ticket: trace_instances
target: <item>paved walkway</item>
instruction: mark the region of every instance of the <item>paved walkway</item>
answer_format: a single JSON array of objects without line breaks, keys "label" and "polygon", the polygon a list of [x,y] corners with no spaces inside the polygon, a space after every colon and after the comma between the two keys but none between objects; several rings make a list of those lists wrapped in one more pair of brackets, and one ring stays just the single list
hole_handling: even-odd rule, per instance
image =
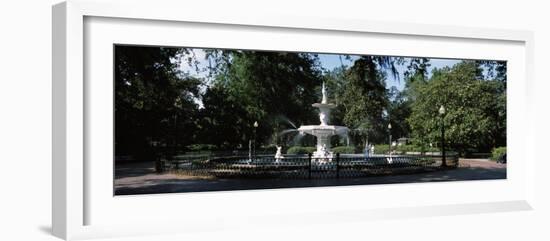
[{"label": "paved walkway", "polygon": [[153,163],[141,163],[117,164],[115,172],[115,193],[118,195],[164,193],[210,191],[285,188],[351,185],[380,184],[429,182],[479,180],[502,179],[506,179],[506,164],[499,164],[491,161],[480,159],[461,159],[459,168],[450,170],[410,174],[366,177],[358,178],[324,179],[241,179],[233,178],[229,179],[205,178],[200,178],[189,176],[170,174],[155,174]]}]

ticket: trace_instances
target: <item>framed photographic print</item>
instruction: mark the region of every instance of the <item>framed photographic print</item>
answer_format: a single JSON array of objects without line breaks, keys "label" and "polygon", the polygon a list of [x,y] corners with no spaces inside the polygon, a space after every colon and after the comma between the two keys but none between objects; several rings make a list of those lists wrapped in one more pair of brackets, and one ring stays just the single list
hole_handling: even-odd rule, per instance
[{"label": "framed photographic print", "polygon": [[507,61],[319,53],[185,47],[143,46],[114,44],[114,143],[115,195],[120,195],[306,187],[450,181],[506,179],[506,97]]},{"label": "framed photographic print", "polygon": [[[531,32],[333,19],[307,19],[279,14],[261,15],[212,16],[195,13],[181,15],[182,2],[170,1],[163,3],[142,3],[70,1],[53,6],[53,105],[54,138],[53,157],[53,229],[56,236],[67,239],[91,238],[118,235],[188,232],[232,227],[248,220],[255,220],[253,225],[316,222],[339,222],[344,217],[360,220],[377,219],[382,214],[397,218],[531,209],[533,197],[534,163],[529,103],[532,39]],[[158,11],[147,11],[154,6]]]}]

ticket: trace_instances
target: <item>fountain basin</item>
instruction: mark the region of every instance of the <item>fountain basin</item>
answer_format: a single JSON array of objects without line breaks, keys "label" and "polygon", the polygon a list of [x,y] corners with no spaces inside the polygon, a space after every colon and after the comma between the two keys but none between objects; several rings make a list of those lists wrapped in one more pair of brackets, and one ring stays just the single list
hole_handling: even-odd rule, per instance
[{"label": "fountain basin", "polygon": [[331,136],[338,135],[345,135],[349,132],[348,128],[344,126],[324,125],[306,125],[301,127],[297,130],[302,133],[306,133],[311,135],[316,136],[317,141],[316,150],[313,154],[313,158],[319,159],[324,162],[329,161],[333,158],[334,154],[330,149],[331,147],[330,140]]},{"label": "fountain basin", "polygon": [[318,136],[333,135],[339,135],[346,134],[350,131],[349,130],[348,128],[344,126],[326,125],[304,125],[299,128],[298,127],[298,131],[312,135]]}]

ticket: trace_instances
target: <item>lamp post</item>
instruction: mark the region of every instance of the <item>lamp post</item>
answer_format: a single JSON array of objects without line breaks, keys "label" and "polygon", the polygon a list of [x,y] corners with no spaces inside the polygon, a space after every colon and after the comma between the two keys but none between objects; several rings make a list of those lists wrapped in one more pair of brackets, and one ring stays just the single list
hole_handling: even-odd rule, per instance
[{"label": "lamp post", "polygon": [[174,135],[173,144],[174,146],[172,152],[173,150],[173,155],[175,156],[177,155],[178,147],[178,137],[179,133],[178,122],[178,111],[181,110],[182,106],[181,99],[180,97],[177,97],[174,102],[173,107],[175,107],[174,118]]},{"label": "lamp post", "polygon": [[253,125],[254,127],[254,134],[253,149],[253,155],[255,159],[256,157],[256,130],[258,126],[258,122],[256,120]]},{"label": "lamp post", "polygon": [[389,141],[389,154],[391,158],[391,152],[392,140],[391,129],[392,127],[390,122],[388,125]]},{"label": "lamp post", "polygon": [[445,146],[445,134],[444,119],[445,113],[446,111],[444,106],[442,104],[439,109],[439,114],[441,118],[441,146],[442,162],[441,166],[444,167],[448,166],[447,165],[446,163]]}]

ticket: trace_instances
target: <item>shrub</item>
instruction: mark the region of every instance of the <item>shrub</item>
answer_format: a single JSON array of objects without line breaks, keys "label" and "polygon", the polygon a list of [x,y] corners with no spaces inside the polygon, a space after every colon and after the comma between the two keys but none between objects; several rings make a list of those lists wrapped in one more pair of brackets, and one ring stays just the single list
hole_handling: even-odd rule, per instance
[{"label": "shrub", "polygon": [[354,154],[355,152],[355,148],[352,146],[340,146],[332,148],[332,150],[334,153],[349,154]]},{"label": "shrub", "polygon": [[315,147],[310,147],[296,146],[292,146],[294,147],[290,147],[287,151],[287,154],[305,154],[312,153],[317,150],[316,149]]},{"label": "shrub", "polygon": [[490,159],[495,161],[499,159],[502,155],[506,154],[506,147],[496,147],[498,148],[493,148],[492,153]]},{"label": "shrub", "polygon": [[257,149],[258,152],[267,153],[275,153],[277,149],[278,148],[274,145],[270,145],[268,146],[262,146]]},{"label": "shrub", "polygon": [[403,153],[410,152],[422,152],[420,153],[427,152],[439,152],[440,150],[439,148],[435,147],[422,146],[410,145],[403,145],[397,147],[397,150]]},{"label": "shrub", "polygon": [[193,145],[188,145],[187,148],[191,151],[212,151],[217,149],[218,148],[214,145],[210,144],[191,144]]},{"label": "shrub", "polygon": [[393,147],[392,148],[393,151],[398,153],[399,154],[404,154],[408,152],[421,152],[420,148],[417,147],[412,145],[400,145]]},{"label": "shrub", "polygon": [[[399,146],[392,146],[392,150],[394,153],[401,154],[405,154],[408,152],[417,152],[421,153],[428,152],[436,152],[440,151],[440,149],[435,147],[424,147],[413,145],[403,145]],[[387,144],[381,144],[379,145],[375,145],[375,154],[387,154],[389,150],[389,145]]]},{"label": "shrub", "polygon": [[387,154],[389,150],[389,145],[387,144],[378,144],[380,145],[375,145],[374,152],[376,154]]}]

